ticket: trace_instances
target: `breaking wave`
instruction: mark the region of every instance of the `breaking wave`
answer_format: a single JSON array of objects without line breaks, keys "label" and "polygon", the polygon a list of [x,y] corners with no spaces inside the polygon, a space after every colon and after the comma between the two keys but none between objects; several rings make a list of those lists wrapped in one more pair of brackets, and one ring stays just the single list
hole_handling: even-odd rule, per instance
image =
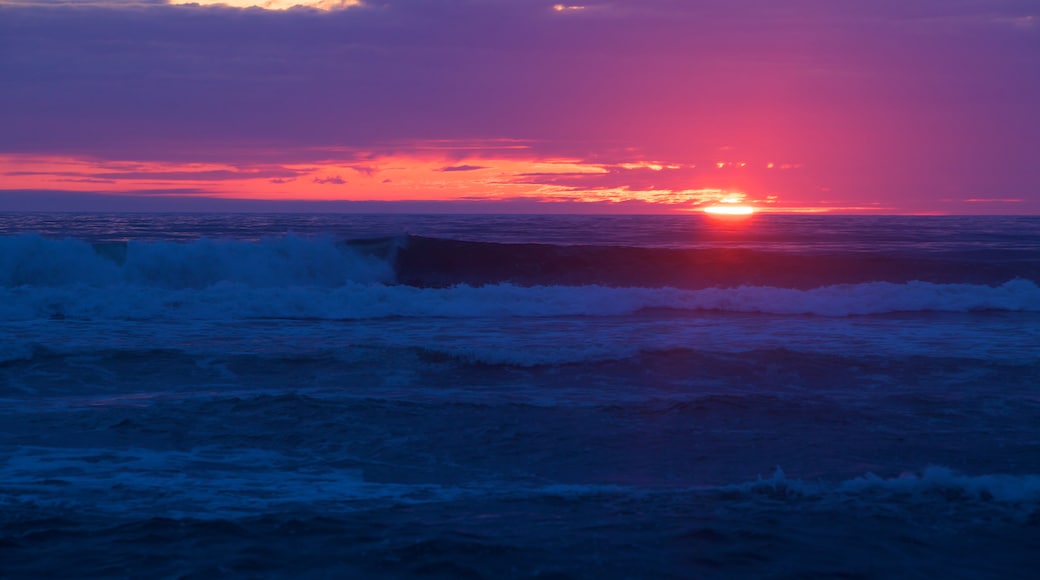
[{"label": "breaking wave", "polygon": [[[824,275],[816,283],[791,285],[740,283],[740,278],[709,286],[591,283],[601,272],[586,265],[573,276],[565,275],[558,257],[543,256],[542,273],[532,284],[523,284],[524,272],[536,264],[523,257],[530,247],[483,243],[475,254],[460,246],[425,263],[426,272],[440,271],[437,284],[417,279],[416,248],[440,247],[442,241],[393,239],[341,244],[329,238],[282,237],[260,241],[200,240],[188,243],[159,242],[91,245],[74,239],[54,240],[32,235],[0,238],[0,320],[24,320],[44,318],[117,319],[225,319],[278,318],[343,320],[394,317],[538,317],[627,315],[650,309],[831,316],[869,315],[902,312],[1040,311],[1040,289],[1034,281],[1019,276],[992,284],[957,282],[871,280],[857,283],[826,284]],[[573,259],[588,260],[587,251],[620,257],[639,248],[581,249],[547,246],[535,252],[568,253]],[[484,273],[489,282],[457,280],[457,266]],[[500,253],[508,250],[520,261],[508,262]],[[496,280],[505,277],[511,267],[518,272],[517,279]],[[638,269],[639,260],[628,263]]]},{"label": "breaking wave", "polygon": [[32,234],[0,239],[0,286],[7,288],[24,286],[41,287],[58,287],[76,285],[108,287],[126,285],[172,289],[195,289],[227,284],[255,287],[335,287],[351,282],[378,283],[393,281],[392,265],[384,259],[356,251],[328,238],[305,238],[293,236],[266,239],[259,242],[205,239],[187,243],[165,242],[141,242],[93,244],[74,239],[48,239]]},{"label": "breaking wave", "polygon": [[920,497],[937,495],[949,500],[957,499],[1001,502],[1006,503],[1034,503],[1040,501],[1040,475],[1021,475],[999,474],[969,475],[960,473],[944,466],[932,465],[918,472],[905,472],[896,477],[884,478],[871,473],[840,482],[837,486],[798,479],[789,479],[779,465],[769,479],[760,477],[756,481],[721,487],[720,491],[754,495],[763,495],[777,497],[811,497],[837,493],[846,496],[866,496],[872,494],[898,494]]}]

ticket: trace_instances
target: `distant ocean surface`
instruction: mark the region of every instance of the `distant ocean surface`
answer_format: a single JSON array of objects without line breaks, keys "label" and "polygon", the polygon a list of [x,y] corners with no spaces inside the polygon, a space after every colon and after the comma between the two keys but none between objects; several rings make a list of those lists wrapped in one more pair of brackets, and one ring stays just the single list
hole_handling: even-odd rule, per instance
[{"label": "distant ocean surface", "polygon": [[455,216],[252,214],[2,214],[0,218],[0,577],[721,578],[1034,578],[1040,558],[1040,217],[690,216]]}]

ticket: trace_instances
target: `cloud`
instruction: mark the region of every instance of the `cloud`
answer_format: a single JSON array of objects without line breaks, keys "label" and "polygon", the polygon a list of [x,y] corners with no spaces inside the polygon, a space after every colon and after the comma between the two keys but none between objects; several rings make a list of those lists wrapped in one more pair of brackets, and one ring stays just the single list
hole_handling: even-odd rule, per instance
[{"label": "cloud", "polygon": [[660,207],[646,201],[628,200],[620,202],[524,197],[493,199],[475,198],[451,201],[406,200],[394,201],[343,201],[227,199],[199,194],[179,195],[169,190],[148,194],[144,192],[115,195],[56,190],[22,190],[0,189],[0,211],[115,211],[146,212],[177,211],[272,212],[410,213],[441,213],[450,214],[473,213],[575,213],[579,214],[600,213],[660,213]]},{"label": "cloud", "polygon": [[1019,198],[970,198],[962,200],[965,203],[1009,203],[1014,204],[1023,202],[1026,200]]},{"label": "cloud", "polygon": [[302,172],[282,169],[265,171],[261,170],[244,171],[230,170],[180,171],[137,171],[96,173],[92,175],[100,178],[116,180],[173,180],[196,181],[214,181],[237,180],[256,178],[290,178],[298,175]]},{"label": "cloud", "polygon": [[0,154],[0,174],[10,179],[54,178],[70,182],[104,182],[108,183],[145,181],[150,182],[232,182],[256,179],[267,179],[276,183],[286,183],[310,171],[303,168],[291,168],[274,165],[226,166],[197,164],[153,163],[62,158],[19,155],[8,156]]},{"label": "cloud", "polygon": [[[1040,78],[1026,73],[1036,67],[1035,0],[881,0],[865,2],[742,0],[581,1],[584,10],[553,10],[554,3],[525,0],[370,0],[345,10],[263,10],[125,0],[0,0],[0,77],[11,90],[0,91],[0,153],[63,155],[111,161],[213,162],[230,166],[316,164],[334,159],[364,176],[371,157],[421,152],[447,168],[480,167],[475,158],[569,158],[614,167],[607,176],[576,176],[566,186],[611,189],[617,186],[695,188],[674,171],[617,170],[616,165],[647,158],[684,166],[715,162],[723,145],[751,163],[783,158],[807,166],[798,176],[734,177],[719,187],[752,187],[789,196],[826,186],[845,196],[941,196],[966,200],[985,190],[1001,197],[1040,189],[1040,172],[1033,158],[1040,131]],[[218,172],[208,175],[157,175],[153,178],[232,180],[237,176]]]},{"label": "cloud", "polygon": [[455,166],[446,166],[439,169],[439,171],[444,172],[462,172],[475,171],[485,169],[487,168],[483,166],[471,165],[457,165]]},{"label": "cloud", "polygon": [[89,8],[114,9],[122,9],[164,6],[168,4],[168,0],[0,0],[0,8],[6,7],[51,8],[76,8],[80,9]]},{"label": "cloud", "polygon": [[228,6],[236,8],[258,8],[268,10],[285,10],[297,8],[304,8],[327,11],[344,9],[360,5],[360,0],[167,0],[169,4],[175,5],[194,4],[205,6]]},{"label": "cloud", "polygon": [[313,178],[311,182],[318,184],[325,184],[342,185],[347,183],[340,175],[333,176],[324,178]]}]

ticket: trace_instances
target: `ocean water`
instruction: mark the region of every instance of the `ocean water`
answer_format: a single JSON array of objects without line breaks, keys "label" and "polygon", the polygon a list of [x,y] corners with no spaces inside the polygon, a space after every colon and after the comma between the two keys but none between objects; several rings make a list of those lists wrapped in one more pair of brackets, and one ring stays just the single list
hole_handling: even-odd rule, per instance
[{"label": "ocean water", "polygon": [[746,220],[702,216],[537,216],[0,214],[0,577],[592,578],[1034,578],[1040,553],[1040,217],[754,216]]}]

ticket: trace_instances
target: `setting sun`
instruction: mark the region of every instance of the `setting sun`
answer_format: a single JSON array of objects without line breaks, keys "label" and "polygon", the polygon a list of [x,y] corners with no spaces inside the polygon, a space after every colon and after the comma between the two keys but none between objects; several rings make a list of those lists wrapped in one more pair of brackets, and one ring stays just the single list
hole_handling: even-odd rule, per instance
[{"label": "setting sun", "polygon": [[703,211],[706,213],[717,215],[729,215],[733,216],[750,215],[754,213],[754,208],[748,205],[726,204],[720,204],[707,207]]}]

